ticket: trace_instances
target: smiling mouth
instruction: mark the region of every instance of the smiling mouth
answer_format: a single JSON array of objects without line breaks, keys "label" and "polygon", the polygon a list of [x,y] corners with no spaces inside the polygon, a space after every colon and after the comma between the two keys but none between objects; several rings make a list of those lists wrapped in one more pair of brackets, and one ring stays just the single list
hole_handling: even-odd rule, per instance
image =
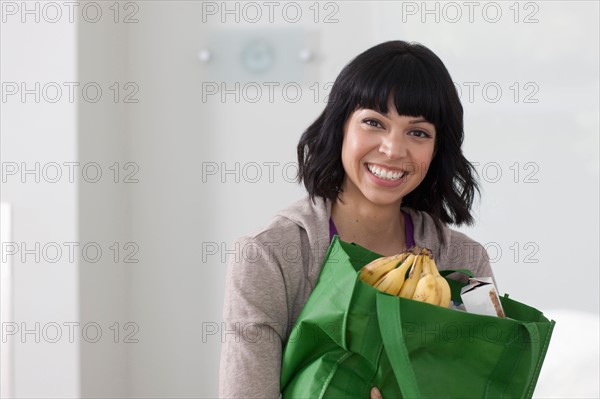
[{"label": "smiling mouth", "polygon": [[399,180],[406,175],[407,175],[407,171],[391,171],[369,163],[367,163],[367,167],[370,172],[379,178],[384,180],[395,181]]}]

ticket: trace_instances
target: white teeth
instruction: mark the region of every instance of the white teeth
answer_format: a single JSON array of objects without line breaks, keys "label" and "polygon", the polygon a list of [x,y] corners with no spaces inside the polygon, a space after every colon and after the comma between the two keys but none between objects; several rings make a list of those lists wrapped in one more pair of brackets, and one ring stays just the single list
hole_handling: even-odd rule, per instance
[{"label": "white teeth", "polygon": [[367,164],[368,169],[374,174],[380,178],[386,180],[398,180],[402,177],[404,176],[404,172],[397,172],[387,171],[383,169],[371,164]]}]

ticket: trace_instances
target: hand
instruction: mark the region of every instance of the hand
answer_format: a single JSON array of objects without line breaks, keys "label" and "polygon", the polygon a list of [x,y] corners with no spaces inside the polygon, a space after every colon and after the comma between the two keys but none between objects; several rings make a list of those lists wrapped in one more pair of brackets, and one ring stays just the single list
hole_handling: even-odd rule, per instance
[{"label": "hand", "polygon": [[374,387],[373,387],[371,391],[371,399],[383,399],[383,398],[378,388]]}]

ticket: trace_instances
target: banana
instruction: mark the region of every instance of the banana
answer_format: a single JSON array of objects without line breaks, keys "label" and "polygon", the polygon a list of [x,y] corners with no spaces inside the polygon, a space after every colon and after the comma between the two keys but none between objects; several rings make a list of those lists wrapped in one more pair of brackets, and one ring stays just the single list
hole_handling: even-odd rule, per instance
[{"label": "banana", "polygon": [[434,275],[430,273],[423,275],[416,286],[414,294],[412,298],[414,300],[420,301],[436,305],[439,304],[439,299],[440,299],[437,287],[436,279]]},{"label": "banana", "polygon": [[418,248],[420,250],[420,254],[426,256],[430,258],[433,258],[433,254],[431,250],[425,247],[415,247]]},{"label": "banana", "polygon": [[436,276],[436,278],[437,284],[440,290],[440,301],[439,305],[443,307],[447,308],[450,306],[451,300],[451,290],[449,285],[445,278],[444,278],[440,276]]},{"label": "banana", "polygon": [[439,305],[443,307],[449,307],[451,300],[451,290],[449,285],[445,278],[442,277],[439,272],[435,263],[435,260],[431,257],[426,256],[425,259],[426,266],[430,273],[434,275],[437,287],[438,294],[440,298]]},{"label": "banana", "polygon": [[394,295],[398,295],[403,284],[404,284],[406,273],[409,267],[413,264],[415,257],[413,254],[410,254],[403,262],[402,264],[393,270],[384,275],[384,276],[373,286],[381,291]]},{"label": "banana", "polygon": [[386,257],[378,258],[361,268],[360,273],[360,278],[366,283],[373,286],[385,275],[396,267],[399,263],[407,258],[411,253],[402,253],[402,254]]},{"label": "banana", "polygon": [[430,262],[432,258],[429,257],[429,256],[421,254],[420,256],[423,258],[423,269],[422,273],[425,274],[433,274],[435,277],[435,273],[431,270],[431,262]]},{"label": "banana", "polygon": [[381,291],[394,295],[398,293],[404,282],[404,277],[399,274],[400,269],[396,268],[388,273],[380,279],[378,283],[374,287]]},{"label": "banana", "polygon": [[414,263],[416,259],[415,255],[411,253],[410,252],[408,256],[402,263],[398,268],[401,269],[401,273],[404,283],[404,280],[409,269]]},{"label": "banana", "polygon": [[409,274],[409,278],[405,281],[398,295],[405,298],[412,298],[421,275],[423,267],[423,256],[417,255],[414,263]]},{"label": "banana", "polygon": [[426,267],[429,273],[434,275],[435,276],[440,276],[437,266],[433,257],[427,256],[426,255],[424,260],[425,264],[424,268]]},{"label": "banana", "polygon": [[[445,307],[449,307],[451,300],[451,290],[447,280],[440,275],[431,251],[424,247],[414,246],[405,252],[392,256],[379,258],[364,266],[359,273],[362,280],[381,291],[394,295]],[[406,277],[409,269],[408,277]]]}]

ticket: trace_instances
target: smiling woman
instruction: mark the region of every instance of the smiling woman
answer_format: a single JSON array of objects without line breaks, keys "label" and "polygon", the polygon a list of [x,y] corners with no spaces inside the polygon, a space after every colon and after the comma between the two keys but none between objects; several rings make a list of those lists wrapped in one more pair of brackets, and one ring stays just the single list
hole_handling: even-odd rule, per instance
[{"label": "smiling woman", "polygon": [[[398,115],[394,108],[390,107],[391,112],[385,115],[375,111],[366,109],[359,109],[352,114],[345,125],[342,149],[342,162],[345,174],[340,195],[340,202],[332,205],[332,218],[336,225],[341,239],[345,241],[363,242],[375,251],[384,255],[394,255],[407,249],[405,245],[404,229],[401,224],[395,233],[391,230],[391,236],[396,237],[391,248],[380,248],[386,241],[386,225],[380,225],[376,231],[367,231],[365,236],[361,238],[360,218],[356,218],[354,222],[346,223],[342,208],[349,210],[352,203],[359,216],[368,217],[380,214],[382,222],[393,228],[394,221],[403,219],[397,217],[403,198],[421,184],[427,172],[435,150],[435,126],[423,119]],[[390,213],[390,218],[383,214],[386,209]]]},{"label": "smiling woman", "polygon": [[309,195],[277,214],[269,224],[257,232],[240,238],[236,244],[244,256],[237,257],[229,264],[223,317],[229,331],[236,332],[223,342],[220,375],[220,397],[278,397],[285,388],[281,379],[282,352],[290,338],[290,332],[317,282],[327,248],[336,233],[342,241],[355,243],[381,255],[397,254],[416,244],[430,249],[441,270],[467,268],[480,277],[493,276],[485,249],[465,235],[449,228],[448,224],[472,224],[474,220],[470,211],[477,188],[473,166],[463,157],[463,110],[452,79],[440,59],[425,46],[393,40],[376,46],[359,55],[343,69],[334,84],[325,110],[304,132],[297,147],[299,170],[298,180],[305,185]]}]

